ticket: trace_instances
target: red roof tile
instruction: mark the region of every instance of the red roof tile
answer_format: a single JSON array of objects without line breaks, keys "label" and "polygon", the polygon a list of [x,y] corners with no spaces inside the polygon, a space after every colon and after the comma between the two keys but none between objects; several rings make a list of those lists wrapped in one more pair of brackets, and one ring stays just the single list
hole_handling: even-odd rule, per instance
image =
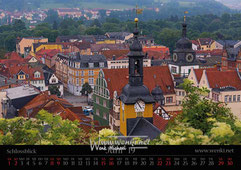
[{"label": "red roof tile", "polygon": [[9,52],[11,53],[7,53],[5,56],[6,59],[14,60],[23,61],[23,58],[19,56],[17,52]]},{"label": "red roof tile", "polygon": [[198,83],[200,82],[203,72],[203,70],[205,70],[209,72],[210,71],[217,71],[217,68],[205,68],[203,69],[194,69],[194,72],[196,76]]},{"label": "red roof tile", "polygon": [[112,60],[113,58],[114,55],[115,57],[115,59],[119,59],[119,57],[126,56],[129,52],[129,50],[127,49],[123,49],[121,50],[107,50],[102,52],[102,53],[106,58],[108,60]]},{"label": "red roof tile", "polygon": [[175,111],[171,112],[166,112],[172,117],[168,120],[162,119],[164,118],[154,113],[153,114],[153,125],[154,125],[163,132],[165,131],[167,126],[170,121],[174,121],[172,120],[175,119],[176,116],[182,113],[182,111]]},{"label": "red roof tile", "polygon": [[236,70],[232,71],[207,71],[206,73],[210,87],[213,88],[229,87],[228,86],[234,87],[238,90],[241,90],[241,80]]},{"label": "red roof tile", "polygon": [[[160,86],[163,91],[164,94],[175,94],[173,80],[169,69],[168,66],[154,66],[152,67],[144,67],[144,84],[148,87],[150,91],[158,85],[159,86]],[[129,76],[128,69],[103,69],[104,75],[107,82],[107,85],[110,92],[110,97],[113,98],[113,92],[116,91],[120,95],[121,92],[123,87],[128,83],[129,79],[128,74]],[[168,91],[168,87],[169,85],[170,89]]]},{"label": "red roof tile", "polygon": [[154,113],[153,116],[153,125],[157,127],[157,128],[163,132],[164,132],[168,124],[169,120],[166,120],[164,119],[160,116]]}]

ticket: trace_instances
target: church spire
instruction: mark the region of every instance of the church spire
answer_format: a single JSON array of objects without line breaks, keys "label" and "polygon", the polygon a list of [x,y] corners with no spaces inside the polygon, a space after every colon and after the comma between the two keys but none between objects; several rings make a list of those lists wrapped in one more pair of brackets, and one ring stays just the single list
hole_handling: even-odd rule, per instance
[{"label": "church spire", "polygon": [[185,38],[187,37],[187,24],[185,22],[181,25],[183,26],[182,33],[182,37]]},{"label": "church spire", "polygon": [[187,28],[186,19],[186,15],[185,14],[188,14],[188,11],[185,11],[184,13],[184,21],[182,25],[183,26],[182,33],[182,37],[185,38],[187,37]]}]

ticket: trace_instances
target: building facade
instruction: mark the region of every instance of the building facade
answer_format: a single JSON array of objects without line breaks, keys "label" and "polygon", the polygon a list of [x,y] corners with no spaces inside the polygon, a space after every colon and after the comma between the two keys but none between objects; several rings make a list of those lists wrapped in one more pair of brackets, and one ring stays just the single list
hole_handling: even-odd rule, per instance
[{"label": "building facade", "polygon": [[69,57],[65,55],[61,54],[57,54],[56,58],[55,67],[56,71],[56,75],[58,78],[63,84],[65,89],[69,88],[68,87],[68,63]]},{"label": "building facade", "polygon": [[[129,67],[129,63],[128,59],[125,59],[121,60],[109,60],[107,61],[108,69],[116,69],[123,68],[127,68]],[[151,59],[143,59],[143,66],[146,67],[151,67]]]},{"label": "building facade", "polygon": [[82,95],[81,92],[83,84],[87,83],[93,88],[101,68],[107,68],[107,63],[106,58],[102,55],[80,55],[78,52],[77,54],[69,57],[68,64],[68,91],[73,94],[76,95]]},{"label": "building facade", "polygon": [[190,80],[194,82],[194,86],[202,88],[203,87],[207,88],[210,92],[208,95],[208,98],[216,102],[226,103],[227,105],[231,110],[231,111],[234,115],[235,116],[241,120],[241,78],[240,74],[238,70],[226,71],[217,70],[211,69],[194,69],[196,70],[192,70],[188,78]]},{"label": "building facade", "polygon": [[24,55],[25,51],[25,48],[28,47],[33,47],[31,46],[35,43],[48,43],[48,38],[40,37],[25,37],[20,39],[19,39],[16,44],[16,52],[22,55]]}]

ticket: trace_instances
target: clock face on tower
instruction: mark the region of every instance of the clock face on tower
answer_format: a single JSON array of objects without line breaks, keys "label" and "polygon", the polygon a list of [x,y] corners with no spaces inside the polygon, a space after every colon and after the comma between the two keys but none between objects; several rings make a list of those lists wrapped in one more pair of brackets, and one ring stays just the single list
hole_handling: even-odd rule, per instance
[{"label": "clock face on tower", "polygon": [[186,61],[189,62],[193,62],[194,60],[194,55],[190,53],[189,52],[186,56]]},{"label": "clock face on tower", "polygon": [[174,53],[173,56],[173,61],[176,62],[178,61],[178,57],[177,53]]},{"label": "clock face on tower", "polygon": [[136,102],[134,106],[135,110],[136,113],[140,112],[144,112],[145,108],[145,103],[142,101],[140,100]]}]

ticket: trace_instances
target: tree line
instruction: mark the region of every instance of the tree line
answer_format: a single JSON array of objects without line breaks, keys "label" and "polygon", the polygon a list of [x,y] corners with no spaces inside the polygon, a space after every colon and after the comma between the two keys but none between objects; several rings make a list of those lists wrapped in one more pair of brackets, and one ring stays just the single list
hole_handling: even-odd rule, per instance
[{"label": "tree line", "polygon": [[[48,38],[50,42],[55,42],[56,37],[62,35],[103,35],[107,32],[116,32],[123,31],[132,32],[135,26],[133,20],[123,21],[116,18],[107,17],[105,20],[92,20],[90,21],[83,18],[59,18],[55,11],[50,10],[49,14],[43,23],[38,24],[34,29],[28,29],[26,23],[20,20],[15,20],[12,24],[0,26],[0,56],[3,57],[6,52],[15,50],[17,37],[38,36],[42,36]],[[220,16],[211,14],[205,15],[189,16],[187,17],[188,29],[188,38],[193,39],[209,37],[215,40],[222,39],[237,40],[241,40],[241,14],[230,14],[226,13]],[[142,35],[147,35],[152,36],[157,44],[168,46],[172,52],[175,47],[176,41],[180,38],[181,34],[183,18],[179,18],[176,16],[172,16],[166,19],[142,21],[139,22],[139,29]]]}]

